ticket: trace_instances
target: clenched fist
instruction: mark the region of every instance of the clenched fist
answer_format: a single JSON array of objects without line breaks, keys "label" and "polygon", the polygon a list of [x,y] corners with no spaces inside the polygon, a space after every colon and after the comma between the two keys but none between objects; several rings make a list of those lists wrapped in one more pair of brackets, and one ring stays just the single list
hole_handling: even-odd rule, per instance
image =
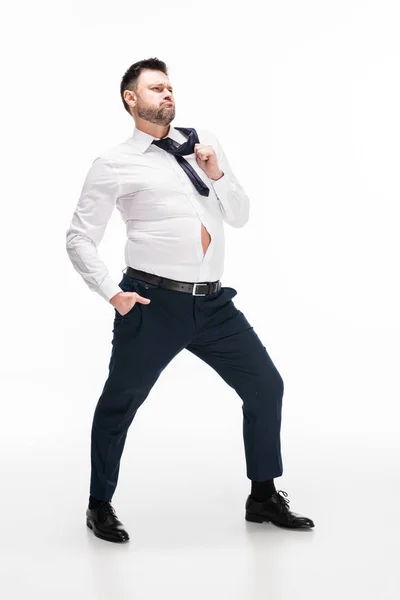
[{"label": "clenched fist", "polygon": [[210,179],[217,180],[221,178],[225,173],[219,168],[217,158],[214,149],[211,145],[197,143],[194,146],[194,151],[196,158],[197,163]]}]

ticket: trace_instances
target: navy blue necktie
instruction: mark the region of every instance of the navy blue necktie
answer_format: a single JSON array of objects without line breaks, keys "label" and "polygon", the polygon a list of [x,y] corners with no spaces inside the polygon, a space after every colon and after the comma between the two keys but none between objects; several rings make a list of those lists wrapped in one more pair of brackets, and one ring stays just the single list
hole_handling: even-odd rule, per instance
[{"label": "navy blue necktie", "polygon": [[163,138],[158,140],[154,139],[152,143],[175,156],[178,163],[186,173],[199,193],[203,196],[208,196],[210,191],[203,181],[187,160],[185,160],[184,155],[194,154],[194,145],[199,142],[198,134],[194,128],[175,127],[175,129],[179,130],[189,138],[184,143],[180,144],[171,138],[169,137]]}]

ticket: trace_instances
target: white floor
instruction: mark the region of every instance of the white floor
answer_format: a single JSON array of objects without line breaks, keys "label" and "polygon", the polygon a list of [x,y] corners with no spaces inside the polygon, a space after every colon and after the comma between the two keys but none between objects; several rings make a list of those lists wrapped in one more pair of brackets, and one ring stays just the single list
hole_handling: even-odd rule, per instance
[{"label": "white floor", "polygon": [[[400,536],[399,501],[400,481],[398,465],[399,445],[398,440],[319,435],[303,426],[296,433],[288,409],[282,433],[284,475],[276,480],[277,488],[288,492],[292,510],[314,518],[316,526],[312,531],[287,531],[268,524],[255,524],[244,521],[244,504],[251,485],[245,474],[240,401],[233,410],[234,393],[205,369],[202,381],[206,390],[211,382],[219,395],[218,408],[213,413],[211,396],[198,403],[199,388],[192,397],[182,390],[166,402],[166,394],[171,392],[174,368],[160,380],[152,396],[141,407],[129,431],[113,505],[130,534],[130,541],[122,546],[97,539],[85,524],[89,474],[89,426],[98,388],[81,389],[80,396],[70,394],[73,383],[68,381],[41,383],[33,379],[18,388],[26,391],[23,418],[16,408],[3,431],[1,459],[2,485],[0,591],[4,600],[59,600],[75,598],[105,600],[172,598],[176,600],[323,599],[399,600],[400,594],[399,564]],[[40,411],[53,421],[53,433],[37,427],[41,420]],[[101,374],[88,378],[102,387]],[[172,417],[172,411],[180,411],[179,424]],[[70,397],[70,404],[60,402],[63,395]]]}]

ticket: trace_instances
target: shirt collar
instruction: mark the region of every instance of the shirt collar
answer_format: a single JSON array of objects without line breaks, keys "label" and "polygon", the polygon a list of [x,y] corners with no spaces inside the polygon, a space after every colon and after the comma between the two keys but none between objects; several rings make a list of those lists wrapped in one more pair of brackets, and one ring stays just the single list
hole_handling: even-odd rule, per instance
[{"label": "shirt collar", "polygon": [[[133,145],[143,154],[149,147],[154,139],[160,139],[140,130],[136,126],[132,135],[127,141]],[[167,136],[182,144],[182,134],[171,125],[170,126]]]}]

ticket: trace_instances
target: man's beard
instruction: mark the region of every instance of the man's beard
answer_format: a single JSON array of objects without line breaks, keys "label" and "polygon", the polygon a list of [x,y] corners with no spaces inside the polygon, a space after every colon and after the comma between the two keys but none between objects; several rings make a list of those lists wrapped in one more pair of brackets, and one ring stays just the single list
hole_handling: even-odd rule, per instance
[{"label": "man's beard", "polygon": [[137,108],[137,115],[142,119],[152,123],[165,126],[170,124],[175,117],[175,105],[165,105],[158,108],[150,107],[143,104],[138,99]]}]

